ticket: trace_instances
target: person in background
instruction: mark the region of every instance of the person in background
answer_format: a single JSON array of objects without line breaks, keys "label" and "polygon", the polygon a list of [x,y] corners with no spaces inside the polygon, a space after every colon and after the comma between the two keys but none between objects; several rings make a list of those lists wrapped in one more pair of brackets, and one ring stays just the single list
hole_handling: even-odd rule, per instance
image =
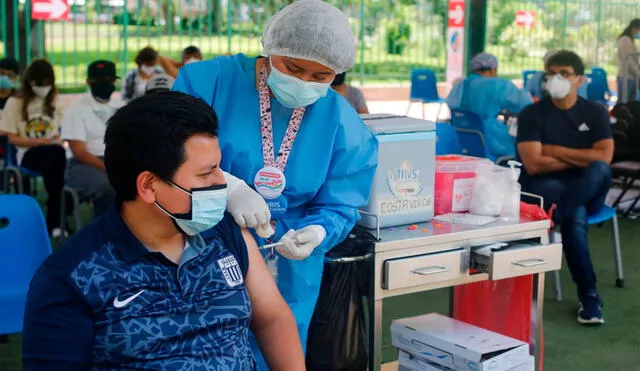
[{"label": "person in background", "polygon": [[143,96],[146,93],[148,80],[156,74],[159,74],[164,72],[161,67],[158,66],[158,52],[154,49],[150,47],[144,47],[138,54],[135,59],[138,68],[129,72],[122,81],[121,94],[121,98],[127,103],[136,98]]},{"label": "person in background", "polygon": [[66,155],[60,139],[60,120],[63,110],[59,107],[58,92],[55,85],[55,77],[53,67],[48,61],[40,59],[32,62],[25,72],[21,88],[18,96],[9,98],[5,106],[0,124],[0,131],[8,136],[9,143],[17,147],[17,163],[24,168],[41,173],[48,196],[46,218],[48,229],[53,238],[59,238],[64,233],[60,229],[60,216],[61,194],[64,184],[64,175],[66,167]]},{"label": "person in background", "polygon": [[345,73],[337,74],[334,80],[331,85],[332,88],[346,99],[353,107],[359,114],[368,114],[369,112],[364,95],[360,89],[356,88],[345,83],[346,77],[346,71]]},{"label": "person in background", "polygon": [[475,113],[483,120],[485,138],[488,142],[488,148],[493,156],[498,157],[515,155],[515,139],[509,135],[507,126],[496,117],[504,111],[514,114],[520,112],[523,108],[532,103],[531,95],[527,92],[516,87],[511,80],[497,77],[498,61],[496,57],[487,53],[480,53],[472,58],[470,62],[470,68],[472,72],[466,79],[454,86],[446,100],[450,108],[468,111]]},{"label": "person in background", "polygon": [[[545,88],[545,82],[544,75],[548,65],[548,61],[551,56],[559,50],[552,49],[546,52],[543,58],[544,71],[539,71],[525,83],[525,90],[529,92],[532,96],[535,101],[541,100],[549,95]],[[585,78],[585,82],[578,88],[578,95],[586,99],[588,98],[587,93],[588,82],[589,84],[588,78]]]},{"label": "person in background", "polygon": [[[221,168],[252,184],[269,202],[276,232],[270,241],[281,243],[271,263],[277,271],[279,289],[294,313],[303,345],[306,346],[309,325],[319,293],[325,253],[344,240],[359,218],[358,208],[367,204],[377,163],[378,142],[352,107],[330,87],[337,74],[348,70],[354,65],[356,54],[356,41],[347,16],[331,4],[318,0],[297,0],[281,10],[270,19],[263,33],[263,57],[226,56],[183,66],[172,89],[188,93],[212,105],[220,117],[220,146],[223,154]],[[267,365],[259,359],[259,369],[268,370]],[[258,359],[260,353],[254,343],[253,349]],[[260,239],[260,245],[270,242]]]},{"label": "person in background", "polygon": [[3,110],[6,103],[9,98],[15,94],[15,88],[17,80],[19,73],[19,64],[15,59],[11,58],[4,58],[0,60],[0,118],[1,120]]},{"label": "person in background", "polygon": [[165,73],[174,79],[177,77],[179,69],[183,66],[187,64],[194,63],[203,60],[203,57],[200,49],[195,46],[191,45],[184,49],[182,53],[180,61],[176,61],[164,56],[159,56],[158,61],[159,59],[160,66],[164,69]]},{"label": "person in background", "polygon": [[91,200],[93,204],[94,218],[106,212],[113,201],[115,194],[107,178],[104,161],[104,138],[107,122],[118,109],[124,105],[122,101],[112,98],[117,77],[115,63],[104,60],[98,60],[89,65],[87,71],[87,84],[91,91],[74,102],[65,110],[61,123],[61,137],[69,143],[73,156],[67,171],[67,184],[76,190],[81,198]]},{"label": "person in background", "polygon": [[158,74],[150,79],[147,85],[147,90],[145,94],[152,94],[154,93],[170,91],[173,85],[175,80],[166,74]]},{"label": "person in background", "polygon": [[577,95],[577,90],[584,81],[585,66],[580,57],[572,52],[564,50],[556,53],[549,59],[546,74],[548,97],[524,109],[518,117],[517,149],[524,166],[520,182],[524,191],[543,196],[546,205],[557,205],[552,214],[552,220],[556,226],[560,226],[565,257],[574,282],[577,286],[578,297],[580,302],[577,319],[580,324],[604,324],[601,301],[596,288],[596,279],[589,251],[587,215],[597,212],[603,205],[612,183],[612,177],[609,165],[613,157],[614,145],[610,120],[607,108],[596,102],[591,102]]},{"label": "person in background", "polygon": [[304,358],[293,315],[280,294],[250,233],[239,228],[225,211],[227,192],[225,177],[220,168],[221,154],[218,142],[218,122],[215,112],[204,102],[181,93],[168,92],[141,97],[120,110],[109,120],[105,137],[105,163],[107,175],[116,193],[116,205],[69,240],[43,263],[33,278],[27,298],[23,335],[23,362],[25,371],[128,370],[255,370],[256,366],[249,344],[249,329],[253,330],[272,371],[304,371]]},{"label": "person in background", "polygon": [[629,102],[637,99],[638,88],[637,84],[640,77],[640,64],[638,56],[628,57],[630,53],[639,53],[634,40],[640,38],[640,19],[633,19],[618,38],[617,63],[618,68],[617,79],[618,94],[622,102]]}]

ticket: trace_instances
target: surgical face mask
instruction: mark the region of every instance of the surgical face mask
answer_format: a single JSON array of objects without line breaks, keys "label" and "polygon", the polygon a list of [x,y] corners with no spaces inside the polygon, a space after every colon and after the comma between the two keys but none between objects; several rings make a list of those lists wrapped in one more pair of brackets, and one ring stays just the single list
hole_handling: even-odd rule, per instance
[{"label": "surgical face mask", "polygon": [[155,72],[155,66],[151,66],[144,65],[140,66],[140,71],[149,76],[154,74]]},{"label": "surgical face mask", "polygon": [[200,60],[200,59],[193,57],[191,57],[187,59],[184,63],[185,65],[193,63],[201,61]]},{"label": "surgical face mask", "polygon": [[191,207],[190,212],[182,214],[176,213],[172,213],[167,210],[156,201],[155,205],[174,220],[178,230],[190,236],[195,235],[210,229],[217,225],[223,218],[227,203],[227,185],[218,185],[210,187],[198,188],[192,188],[190,192],[168,180],[167,183],[180,190],[191,197]]},{"label": "surgical face mask", "polygon": [[110,82],[93,82],[90,86],[90,90],[92,95],[97,101],[101,103],[105,103],[109,101],[112,94],[115,90],[115,85]]},{"label": "surgical face mask", "polygon": [[284,73],[274,68],[270,59],[271,68],[271,72],[267,80],[267,84],[278,101],[284,106],[291,109],[305,107],[311,105],[321,98],[326,96],[331,83],[307,82]]},{"label": "surgical face mask", "polygon": [[11,89],[14,87],[14,83],[9,77],[0,75],[0,90]]},{"label": "surgical face mask", "polygon": [[50,92],[52,88],[52,86],[37,86],[33,83],[31,83],[31,87],[35,95],[42,98],[46,98]]},{"label": "surgical face mask", "polygon": [[551,97],[552,98],[557,100],[566,98],[571,92],[571,83],[568,79],[564,78],[558,74],[556,74],[547,80],[545,85],[546,89]]}]

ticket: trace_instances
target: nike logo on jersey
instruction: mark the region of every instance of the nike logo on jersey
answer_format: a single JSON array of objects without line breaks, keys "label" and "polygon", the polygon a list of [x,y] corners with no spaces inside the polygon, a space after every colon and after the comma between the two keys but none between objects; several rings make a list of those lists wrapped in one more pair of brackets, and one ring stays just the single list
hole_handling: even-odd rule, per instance
[{"label": "nike logo on jersey", "polygon": [[113,306],[116,308],[121,308],[125,307],[142,294],[145,290],[144,289],[139,292],[128,298],[123,300],[121,300],[117,297],[115,298],[113,302]]}]

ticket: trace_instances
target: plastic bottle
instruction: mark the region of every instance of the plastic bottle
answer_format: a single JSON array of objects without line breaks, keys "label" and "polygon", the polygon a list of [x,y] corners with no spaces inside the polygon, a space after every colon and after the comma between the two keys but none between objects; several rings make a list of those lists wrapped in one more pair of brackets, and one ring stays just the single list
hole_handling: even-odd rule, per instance
[{"label": "plastic bottle", "polygon": [[520,214],[521,186],[518,181],[520,174],[520,168],[522,164],[516,161],[510,160],[508,164],[510,168],[509,175],[510,179],[510,183],[507,194],[505,195],[500,216],[505,219],[510,220],[519,220]]}]

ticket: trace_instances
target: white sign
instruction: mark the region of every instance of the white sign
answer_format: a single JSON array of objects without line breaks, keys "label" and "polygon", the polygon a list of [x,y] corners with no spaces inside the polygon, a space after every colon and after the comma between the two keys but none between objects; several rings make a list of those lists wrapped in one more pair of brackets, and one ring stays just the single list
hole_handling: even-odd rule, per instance
[{"label": "white sign", "polygon": [[447,42],[447,58],[446,79],[448,84],[452,85],[454,81],[462,77],[464,72],[465,54],[465,0],[449,0]]}]

